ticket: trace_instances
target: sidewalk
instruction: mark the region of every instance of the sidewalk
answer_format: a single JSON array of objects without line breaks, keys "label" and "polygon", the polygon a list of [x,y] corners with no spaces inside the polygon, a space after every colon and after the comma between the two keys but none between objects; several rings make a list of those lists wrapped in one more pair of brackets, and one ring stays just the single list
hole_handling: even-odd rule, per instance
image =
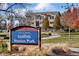
[{"label": "sidewalk", "polygon": [[72,51],[79,52],[79,48],[70,48]]},{"label": "sidewalk", "polygon": [[52,33],[52,35],[48,37],[44,37],[41,39],[49,39],[61,37],[59,34],[56,34]]}]

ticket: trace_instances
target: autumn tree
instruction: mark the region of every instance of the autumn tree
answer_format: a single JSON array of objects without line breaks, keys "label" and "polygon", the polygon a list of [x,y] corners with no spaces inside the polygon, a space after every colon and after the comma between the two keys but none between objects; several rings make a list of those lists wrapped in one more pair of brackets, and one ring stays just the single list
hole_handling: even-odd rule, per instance
[{"label": "autumn tree", "polygon": [[74,29],[79,29],[79,18],[75,21],[73,21],[71,28]]},{"label": "autumn tree", "polygon": [[46,31],[49,27],[49,23],[47,15],[43,21],[43,27]]},{"label": "autumn tree", "polygon": [[[79,11],[79,9],[75,8],[72,9],[74,10],[68,9],[62,17],[62,27],[63,25],[65,29],[66,28],[70,27],[71,29],[75,26],[71,26],[73,25],[77,24],[78,18],[79,16],[77,14]],[[77,26],[78,28],[78,25]],[[75,23],[75,24],[74,24],[74,23]]]},{"label": "autumn tree", "polygon": [[65,11],[61,18],[61,23],[64,28],[65,29],[69,27],[71,15],[70,17],[70,9],[66,11]]},{"label": "autumn tree", "polygon": [[54,21],[54,26],[53,24],[54,28],[54,31],[57,31],[60,27],[60,19],[58,15],[56,15]]},{"label": "autumn tree", "polygon": [[77,8],[73,7],[72,8],[70,7],[69,9],[69,5],[67,9],[69,10],[65,11],[65,12],[63,16],[62,17],[62,22],[61,22],[63,27],[69,29],[69,39],[71,39],[70,35],[71,29],[79,29],[79,8],[75,7]]}]

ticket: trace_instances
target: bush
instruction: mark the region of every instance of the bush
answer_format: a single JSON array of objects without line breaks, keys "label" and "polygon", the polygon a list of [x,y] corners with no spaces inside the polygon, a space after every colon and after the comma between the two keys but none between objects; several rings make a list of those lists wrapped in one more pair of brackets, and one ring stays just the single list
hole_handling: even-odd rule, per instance
[{"label": "bush", "polygon": [[19,51],[22,52],[26,50],[26,48],[24,47],[19,47]]},{"label": "bush", "polygon": [[51,36],[53,34],[49,33],[48,35]]},{"label": "bush", "polygon": [[18,47],[13,47],[15,48],[12,48],[13,53],[14,52],[18,52],[19,51]]},{"label": "bush", "polygon": [[43,56],[47,55],[48,51],[46,49],[45,50],[43,46],[41,49],[41,52],[38,48],[38,46],[26,46],[26,50],[24,51],[24,55],[31,56]]},{"label": "bush", "polygon": [[[65,55],[65,53],[67,53],[71,50],[69,48],[66,44],[62,43],[58,43],[60,44],[43,44],[41,50],[41,51],[37,48],[39,47],[34,46],[36,47],[26,47],[26,50],[24,51],[24,55],[33,56],[50,56],[54,55],[52,56],[57,55]],[[60,54],[61,53],[63,54]]]},{"label": "bush", "polygon": [[53,53],[55,53],[57,55],[69,55],[70,50],[71,51],[68,46],[69,45],[62,43],[64,44],[60,43],[57,43],[59,44],[53,45],[55,46],[51,49]]},{"label": "bush", "polygon": [[0,48],[0,53],[2,53],[6,54],[11,53],[8,49],[7,51],[7,48],[2,48],[1,50]]},{"label": "bush", "polygon": [[3,43],[2,46],[2,48],[7,48],[8,47],[7,44]]}]

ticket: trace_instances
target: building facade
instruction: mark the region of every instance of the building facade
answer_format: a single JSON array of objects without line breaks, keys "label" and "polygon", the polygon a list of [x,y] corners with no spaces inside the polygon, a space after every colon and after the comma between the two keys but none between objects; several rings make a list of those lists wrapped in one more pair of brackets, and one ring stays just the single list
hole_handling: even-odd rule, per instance
[{"label": "building facade", "polygon": [[26,19],[26,23],[29,18],[30,20],[30,24],[31,22],[30,26],[37,27],[39,26],[40,27],[44,26],[43,25],[43,21],[47,15],[49,23],[49,24],[50,25],[48,26],[53,28],[54,20],[56,15],[58,15],[58,12],[40,12],[38,13],[34,13],[28,17],[26,17],[27,21]]},{"label": "building facade", "polygon": [[[48,21],[49,21],[49,27],[53,28],[53,23],[54,23],[55,16],[58,15],[58,12],[36,12],[36,13],[30,13],[25,15],[25,16],[21,16],[21,15],[12,15],[10,14],[10,15],[6,16],[6,18],[2,17],[2,18],[0,18],[0,24],[2,24],[2,21],[1,20],[4,20],[6,24],[6,26],[5,27],[9,25],[9,23],[12,24],[12,27],[17,27],[17,26],[33,26],[33,27],[42,27],[43,26],[43,20],[45,19],[46,15],[47,15],[48,18]],[[3,18],[4,18],[4,19]]]}]

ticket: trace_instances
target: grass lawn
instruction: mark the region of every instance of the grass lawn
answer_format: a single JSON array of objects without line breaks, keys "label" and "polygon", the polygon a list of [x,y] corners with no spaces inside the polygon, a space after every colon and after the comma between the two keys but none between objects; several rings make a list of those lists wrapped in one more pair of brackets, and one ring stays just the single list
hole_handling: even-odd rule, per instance
[{"label": "grass lawn", "polygon": [[79,32],[71,32],[70,40],[69,37],[69,33],[67,32],[63,32],[61,33],[57,33],[61,35],[61,37],[57,38],[50,39],[44,40],[42,40],[42,43],[67,43],[70,47],[74,47],[79,48]]},{"label": "grass lawn", "polygon": [[[61,37],[58,38],[53,38],[53,39],[45,39],[45,40],[42,40],[42,44],[44,44],[44,43],[67,43],[70,47],[76,47],[76,48],[79,48],[79,32],[71,32],[71,39],[69,39],[69,33],[68,32],[61,32],[61,33],[57,33],[61,35]],[[46,32],[47,33],[43,32],[42,34],[45,34],[45,37],[48,36],[49,33],[51,33],[51,32]],[[2,34],[2,35],[5,35],[6,33],[0,33],[0,35]],[[1,47],[0,47],[0,50],[1,50]],[[7,41],[7,40],[4,40]],[[52,32],[53,33],[53,32]],[[47,35],[46,34],[47,34]],[[43,36],[43,35],[42,36]]]}]

